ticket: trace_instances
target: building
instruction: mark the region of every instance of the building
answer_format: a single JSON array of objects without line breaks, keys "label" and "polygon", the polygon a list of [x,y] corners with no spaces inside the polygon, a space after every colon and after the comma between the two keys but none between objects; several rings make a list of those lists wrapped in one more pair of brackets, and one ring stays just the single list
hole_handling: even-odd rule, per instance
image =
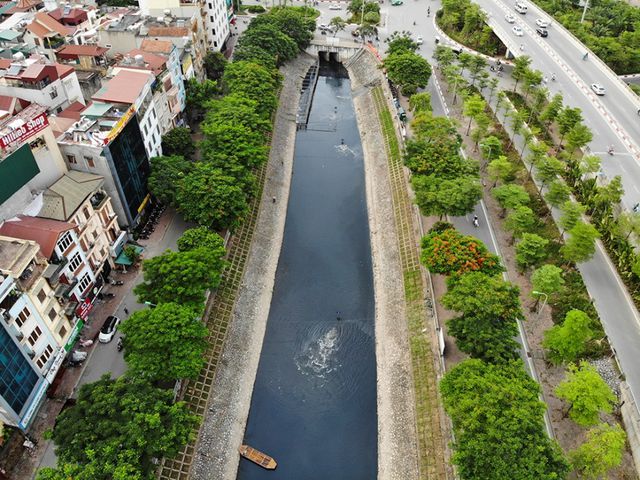
[{"label": "building", "polygon": [[[49,385],[55,376],[78,333],[78,322],[65,313],[64,306],[66,302],[62,294],[53,288],[47,279],[48,272],[58,270],[58,265],[50,265],[42,254],[42,246],[34,241],[0,236],[0,422],[26,430],[31,423]],[[61,228],[72,229],[72,224]]]},{"label": "building", "polygon": [[[136,105],[131,105],[125,111],[117,104],[95,102],[82,112],[80,120],[70,122],[67,118],[63,119],[66,126],[58,137],[58,144],[67,163],[72,169],[96,174],[104,178],[104,189],[110,197],[121,228],[136,226],[149,200],[147,181],[150,170],[145,144],[136,112]],[[57,117],[52,123],[61,120]],[[142,107],[148,110],[148,104]]]},{"label": "building", "polygon": [[94,45],[65,45],[56,51],[56,61],[61,64],[70,66],[75,69],[83,96],[85,101],[90,101],[91,97],[98,91],[101,86],[101,78],[106,75],[109,64],[106,53],[110,49]]},{"label": "building", "polygon": [[142,42],[147,39],[172,42],[178,50],[183,75],[188,78],[194,73],[199,79],[204,79],[204,58],[207,52],[207,42],[203,16],[204,12],[193,10],[193,14],[184,17],[169,15],[154,17],[145,16],[138,10],[126,10],[120,15],[110,21],[103,24],[98,28],[99,44],[110,49],[107,55],[111,58],[125,54],[133,49],[141,48]]},{"label": "building", "polygon": [[13,115],[7,113],[0,121],[0,176],[3,180],[0,184],[0,221],[25,212],[36,214],[39,209],[40,193],[66,173],[67,168],[46,113],[46,108],[37,104],[32,104]]},{"label": "building", "polygon": [[173,43],[167,41],[146,39],[141,42],[140,50],[146,52],[158,54],[167,58],[167,69],[171,72],[173,84],[178,87],[178,99],[180,112],[184,112],[186,105],[186,97],[185,78],[191,78],[195,75],[187,76],[186,72],[183,75],[183,70],[180,59],[178,50]]},{"label": "building", "polygon": [[85,103],[77,76],[73,67],[49,62],[42,57],[36,56],[26,59],[20,54],[16,54],[14,60],[0,59],[0,95],[5,95],[15,97],[45,106],[52,112],[58,112],[75,102]]},{"label": "building", "polygon": [[[90,108],[94,110],[104,108],[108,105],[112,105],[123,112],[132,107],[137,114],[146,151],[149,158],[162,155],[161,138],[162,133],[158,111],[152,87],[157,84],[156,77],[152,71],[142,70],[134,71],[126,69],[114,69],[114,76],[103,82],[103,87],[92,97],[94,102]],[[91,114],[85,112],[86,116]]]},{"label": "building", "polygon": [[[116,258],[122,250],[126,240],[126,233],[120,229],[110,198],[103,188],[104,180],[102,176],[84,172],[70,170],[44,192],[42,206],[37,217],[62,221],[75,224],[79,244],[96,277],[100,273],[105,279],[110,274]],[[75,277],[79,275],[74,272]]]}]

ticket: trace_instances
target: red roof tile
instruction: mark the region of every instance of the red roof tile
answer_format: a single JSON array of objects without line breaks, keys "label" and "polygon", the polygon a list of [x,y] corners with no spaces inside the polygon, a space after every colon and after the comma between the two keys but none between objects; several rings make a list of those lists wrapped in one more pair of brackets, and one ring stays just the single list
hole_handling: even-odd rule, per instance
[{"label": "red roof tile", "polygon": [[153,76],[152,72],[144,71],[137,72],[128,70],[120,70],[114,77],[107,81],[104,81],[102,87],[92,98],[93,100],[116,103],[133,104],[143,90],[145,85],[150,82],[150,76]]},{"label": "red roof tile", "polygon": [[17,220],[7,220],[0,228],[0,235],[28,240],[33,240],[39,244],[41,253],[48,259],[52,256],[59,237],[63,232],[73,229],[77,226],[72,223],[34,217],[19,215]]},{"label": "red roof tile", "polygon": [[173,48],[173,43],[169,41],[157,40],[145,38],[141,44],[140,49],[147,52],[155,53],[170,54]]},{"label": "red roof tile", "polygon": [[56,55],[58,58],[65,59],[74,59],[80,56],[100,56],[107,52],[110,48],[103,47],[96,45],[66,45],[57,50]]}]

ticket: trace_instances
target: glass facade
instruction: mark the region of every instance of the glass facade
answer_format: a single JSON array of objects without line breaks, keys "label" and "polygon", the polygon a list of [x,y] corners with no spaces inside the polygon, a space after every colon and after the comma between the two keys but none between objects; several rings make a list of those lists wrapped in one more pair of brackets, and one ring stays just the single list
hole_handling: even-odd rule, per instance
[{"label": "glass facade", "polygon": [[9,406],[18,414],[22,411],[33,389],[39,380],[39,376],[30,363],[21,352],[19,348],[5,329],[0,326],[0,395]]},{"label": "glass facade", "polygon": [[137,118],[135,115],[108,147],[111,155],[117,179],[125,198],[125,207],[130,215],[131,223],[138,215],[138,209],[147,195],[147,181],[150,171],[150,167],[139,126]]}]

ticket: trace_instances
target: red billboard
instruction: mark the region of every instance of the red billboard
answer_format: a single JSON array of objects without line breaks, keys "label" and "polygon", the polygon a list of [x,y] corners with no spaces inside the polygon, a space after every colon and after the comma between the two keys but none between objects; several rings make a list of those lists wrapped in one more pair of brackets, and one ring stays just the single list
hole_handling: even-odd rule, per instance
[{"label": "red billboard", "polygon": [[21,126],[14,129],[8,133],[0,137],[0,148],[5,148],[14,143],[25,140],[48,126],[48,122],[46,114],[43,112]]}]

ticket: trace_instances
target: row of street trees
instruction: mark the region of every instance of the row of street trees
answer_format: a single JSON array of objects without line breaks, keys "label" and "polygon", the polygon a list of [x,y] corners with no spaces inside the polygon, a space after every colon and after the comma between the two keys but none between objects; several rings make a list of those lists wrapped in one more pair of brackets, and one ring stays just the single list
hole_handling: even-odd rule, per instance
[{"label": "row of street trees", "polygon": [[[570,199],[571,190],[562,177],[572,156],[557,158],[546,144],[534,139],[540,131],[525,129],[524,125],[536,115],[551,121],[561,117],[561,134],[567,138],[568,148],[572,153],[589,135],[581,124],[580,111],[562,107],[555,98],[548,105],[540,101],[538,90],[542,77],[541,73],[530,70],[527,60],[517,60],[514,72],[523,92],[521,98],[538,102],[531,113],[512,109],[508,116],[515,131],[522,131],[532,154],[526,169],[519,163],[521,152],[513,150],[513,141],[493,121],[488,111],[472,92],[489,88],[488,97],[492,99],[498,83],[486,80],[480,60],[475,61],[462,54],[457,59],[448,49],[438,48],[436,55],[447,83],[464,99],[463,111],[470,121],[467,131],[473,122],[483,133],[473,140],[481,147],[485,162],[482,169],[493,184],[492,195],[502,208],[503,227],[512,234],[517,262],[523,273],[530,273],[532,296],[538,300],[544,294],[554,308],[557,325],[546,332],[543,345],[551,362],[568,366],[567,378],[558,387],[555,394],[569,403],[568,415],[582,426],[596,425],[602,412],[610,412],[615,398],[610,388],[590,364],[579,361],[602,351],[596,339],[602,336],[602,329],[573,263],[589,259],[594,251],[598,232],[581,218],[585,208]],[[461,322],[465,316],[472,317],[483,310],[476,302],[490,306],[496,298],[499,308],[511,309],[517,296],[504,297],[508,290],[500,281],[488,282],[476,278],[460,291],[458,279],[449,280],[449,292],[442,299],[447,308],[463,312],[463,316],[451,320],[450,329],[461,349],[475,358],[491,363],[510,362],[514,324],[504,320],[504,315],[495,310],[489,317],[491,321]],[[624,451],[625,435],[621,428],[603,423],[589,432],[587,442],[569,454],[571,466],[587,478],[596,478],[620,463]],[[545,201],[551,206],[562,208],[561,226],[568,234],[567,240],[563,241],[550,216]],[[509,105],[507,92],[497,92],[498,110]],[[476,297],[465,309],[459,298],[460,294]],[[586,159],[584,168],[600,168],[593,160]],[[599,442],[605,437],[612,439],[604,450]],[[535,187],[531,177],[534,171],[541,188]],[[534,478],[554,478],[539,472]],[[531,478],[508,475],[503,478]],[[465,80],[465,68],[471,80]],[[489,478],[471,475],[467,478]],[[480,343],[485,337],[487,345]]]},{"label": "row of street trees", "polygon": [[408,96],[416,93],[418,88],[424,88],[427,84],[432,73],[431,66],[423,57],[416,53],[419,46],[416,42],[411,39],[410,32],[399,32],[395,31],[386,41],[388,45],[387,54],[384,60],[383,66],[390,81],[399,86],[403,94]]}]

